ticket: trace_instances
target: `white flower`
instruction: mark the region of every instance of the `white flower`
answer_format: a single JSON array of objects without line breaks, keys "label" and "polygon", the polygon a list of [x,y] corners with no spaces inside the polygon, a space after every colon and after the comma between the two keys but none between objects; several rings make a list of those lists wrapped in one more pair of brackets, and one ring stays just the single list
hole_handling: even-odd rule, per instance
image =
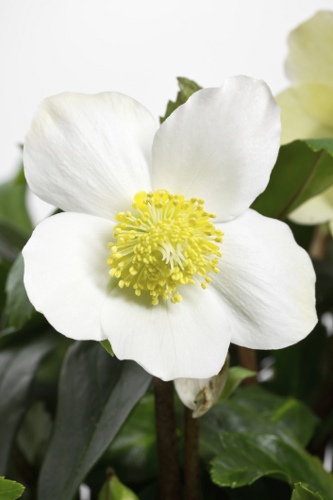
[{"label": "white flower", "polygon": [[24,153],[25,172],[29,186],[42,199],[66,211],[42,222],[36,229],[23,251],[25,263],[25,284],[31,302],[59,332],[73,339],[109,340],[118,359],[134,359],[149,372],[165,380],[180,378],[208,378],[219,373],[224,363],[230,342],[252,348],[277,349],[294,343],[305,337],[316,324],[314,289],[315,276],[308,255],[296,244],[288,227],[279,221],[268,219],[248,208],[257,195],[265,189],[278,152],[280,127],[278,109],[266,84],[246,77],[234,77],[226,80],[221,88],[203,90],[195,94],[169,117],[157,131],[153,118],[143,106],[126,96],[116,93],[89,95],[65,93],[48,99],[43,102],[26,137]]},{"label": "white flower", "polygon": [[[282,144],[298,139],[333,137],[333,11],[320,11],[308,20],[291,32],[288,39],[289,51],[286,63],[286,73],[293,85],[275,97],[281,109],[282,133],[281,140]],[[333,186],[309,200],[292,212],[289,219],[302,224],[319,224],[330,220],[330,230],[333,235]]]},{"label": "white flower", "polygon": [[333,137],[333,11],[320,11],[307,21],[301,24],[291,32],[288,38],[289,53],[286,62],[286,74],[293,85],[275,97],[281,109],[282,133],[281,141],[283,144],[298,139]]}]

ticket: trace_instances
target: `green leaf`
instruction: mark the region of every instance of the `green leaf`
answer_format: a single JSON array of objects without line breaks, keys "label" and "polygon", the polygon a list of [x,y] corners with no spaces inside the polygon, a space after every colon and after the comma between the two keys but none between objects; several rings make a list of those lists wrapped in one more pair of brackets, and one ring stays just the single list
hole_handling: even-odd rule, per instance
[{"label": "green leaf", "polygon": [[229,368],[226,383],[220,396],[219,401],[226,399],[234,393],[241,383],[241,382],[247,378],[255,376],[256,372],[246,369],[240,366],[236,366]]},{"label": "green leaf", "polygon": [[98,496],[98,500],[139,500],[138,496],[132,491],[128,488],[122,483],[120,481],[116,475],[112,473],[107,481],[103,486]]},{"label": "green leaf", "polygon": [[164,116],[159,119],[162,124],[172,113],[176,109],[181,105],[185,103],[191,95],[202,88],[197,84],[193,81],[183,77],[177,77],[179,88],[180,89],[178,93],[175,101],[168,101],[166,112]]},{"label": "green leaf", "polygon": [[1,445],[0,450],[0,473],[4,474],[6,471],[6,466],[12,442],[14,438],[16,430],[27,408],[29,393],[32,384],[38,367],[45,356],[56,346],[59,341],[59,336],[45,331],[41,336],[33,339],[29,338],[22,344],[17,344],[11,342],[5,347],[0,347],[0,441]]},{"label": "green leaf", "polygon": [[146,481],[150,480],[158,475],[158,462],[156,441],[155,418],[154,398],[152,394],[146,394],[138,403],[118,433],[104,457],[106,463],[112,464],[121,477],[126,477],[128,482],[132,483]]},{"label": "green leaf", "polygon": [[57,498],[64,500],[72,500],[81,483],[91,468],[106,450],[133,408],[146,391],[152,377],[135,363],[130,361],[122,362],[106,353],[97,342],[77,342],[69,348],[62,369],[59,386],[58,408],[53,436],[40,474],[39,489],[39,498],[50,500]]},{"label": "green leaf", "polygon": [[3,477],[0,477],[0,500],[15,500],[20,497],[21,497],[25,488],[20,484],[14,481],[8,480]]},{"label": "green leaf", "polygon": [[6,326],[10,326],[19,329],[31,318],[35,311],[27,296],[23,281],[24,263],[22,255],[20,254],[13,265],[9,272],[6,285],[6,291],[7,295],[5,308]]},{"label": "green leaf", "polygon": [[302,483],[295,483],[295,488],[292,495],[291,500],[324,500],[322,496],[317,492],[312,491],[306,486]]},{"label": "green leaf", "polygon": [[46,411],[44,403],[37,401],[31,406],[24,419],[21,425],[17,435],[16,441],[27,462],[38,469],[44,456],[51,433],[52,427],[52,421],[48,412]]},{"label": "green leaf", "polygon": [[292,484],[296,482],[305,482],[309,484],[327,499],[332,499],[333,485],[333,476],[324,470],[319,459],[306,452],[297,442],[286,435],[282,436],[260,433],[247,432],[245,433],[222,433],[220,437],[222,445],[222,452],[211,463],[211,476],[214,483],[220,486],[228,486],[233,488],[251,484],[261,477],[269,475]]},{"label": "green leaf", "polygon": [[29,235],[32,229],[31,221],[26,208],[26,183],[21,181],[20,172],[16,178],[0,185],[0,222],[6,222],[12,224],[15,228],[20,230],[27,235]]},{"label": "green leaf", "polygon": [[101,344],[108,353],[113,357],[114,355],[114,353],[111,345],[109,341],[110,340],[105,340],[100,342]]},{"label": "green leaf", "polygon": [[333,184],[333,139],[317,139],[302,141],[298,140],[281,147],[276,164],[272,172],[269,183],[266,189],[255,201],[251,207],[266,216],[282,219],[286,218],[288,214],[309,199],[319,194]]},{"label": "green leaf", "polygon": [[270,393],[259,387],[249,387],[238,389],[230,398],[215,406],[205,415],[201,419],[200,450],[204,459],[209,460],[220,452],[219,435],[222,429],[227,432],[249,432],[282,435],[288,435],[297,440],[301,445],[305,446],[311,437],[317,424],[318,420],[304,404],[292,398],[283,398]]},{"label": "green leaf", "polygon": [[0,258],[10,262],[13,262],[16,258],[25,244],[28,238],[28,235],[24,233],[21,229],[16,227],[8,221],[3,220],[2,221],[0,217]]}]

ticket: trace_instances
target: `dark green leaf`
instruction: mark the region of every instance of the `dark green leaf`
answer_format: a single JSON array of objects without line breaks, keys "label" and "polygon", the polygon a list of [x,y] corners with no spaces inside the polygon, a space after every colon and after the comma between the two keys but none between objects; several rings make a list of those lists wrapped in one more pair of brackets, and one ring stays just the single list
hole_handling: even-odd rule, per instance
[{"label": "dark green leaf", "polygon": [[25,488],[20,484],[16,482],[8,480],[3,477],[0,477],[0,500],[15,500],[20,497],[21,497]]},{"label": "dark green leaf", "polygon": [[24,233],[21,229],[13,225],[8,221],[0,219],[0,258],[10,262],[13,262],[16,258],[25,244],[28,238],[28,235]]},{"label": "dark green leaf", "polygon": [[322,496],[317,492],[314,492],[310,490],[308,486],[307,486],[302,483],[297,483],[296,485],[295,483],[295,488],[292,495],[291,500],[324,500]]},{"label": "dark green leaf", "polygon": [[222,452],[212,462],[211,476],[213,481],[220,486],[228,486],[233,488],[250,484],[263,476],[271,475],[288,483],[303,482],[310,484],[313,489],[318,491],[328,500],[333,498],[333,477],[324,470],[319,459],[306,452],[297,442],[286,435],[282,437],[270,434],[245,432],[247,433],[224,433],[220,435],[222,446]]},{"label": "dark green leaf", "polygon": [[46,448],[51,434],[52,426],[52,420],[44,405],[41,401],[36,401],[31,407],[25,416],[18,432],[16,441],[27,462],[31,465],[36,467],[40,466],[42,458],[45,454]]},{"label": "dark green leaf", "polygon": [[57,344],[60,336],[45,332],[42,336],[33,339],[29,339],[23,344],[10,344],[0,349],[0,354],[0,441],[1,445],[0,450],[0,473],[5,473],[8,457],[13,439],[17,428],[27,406],[29,391],[37,369],[42,360]]},{"label": "dark green leaf", "polygon": [[7,295],[5,308],[6,326],[14,327],[16,329],[21,328],[32,316],[35,311],[27,296],[23,281],[24,263],[21,253],[10,270],[6,285],[6,291]]},{"label": "dark green leaf", "polygon": [[162,124],[172,113],[176,109],[181,105],[185,103],[191,95],[202,88],[197,84],[195,82],[183,77],[177,77],[179,87],[179,91],[176,98],[176,101],[168,101],[166,112],[164,116],[159,119]]},{"label": "dark green leaf", "polygon": [[122,483],[120,481],[116,475],[112,474],[111,476],[103,486],[98,496],[98,500],[139,500],[136,494],[128,488]]},{"label": "dark green leaf", "polygon": [[154,399],[152,394],[146,394],[139,402],[115,438],[105,456],[106,462],[111,463],[121,477],[126,477],[129,483],[146,481],[155,477],[158,473],[155,422]]},{"label": "dark green leaf", "polygon": [[298,440],[301,445],[306,445],[311,437],[318,422],[310,410],[302,403],[292,398],[280,398],[259,387],[239,388],[231,398],[215,406],[205,415],[200,419],[201,429],[200,442],[201,454],[207,460],[219,453],[220,447],[218,436],[221,431],[232,432],[255,432],[259,433],[283,435],[287,434]]},{"label": "dark green leaf", "polygon": [[272,172],[270,180],[266,189],[255,201],[251,207],[266,216],[282,219],[286,218],[288,214],[310,198],[316,196],[333,184],[333,139],[329,139],[321,140],[317,140],[295,141],[281,147],[276,164]]},{"label": "dark green leaf", "polygon": [[54,432],[44,464],[40,474],[39,491],[39,497],[45,500],[53,500],[57,498],[64,500],[71,500],[88,472],[105,451],[126,419],[129,413],[146,391],[152,377],[135,363],[130,361],[121,362],[107,353],[97,342],[79,342],[70,347],[66,356],[61,374],[59,388],[58,408]]}]

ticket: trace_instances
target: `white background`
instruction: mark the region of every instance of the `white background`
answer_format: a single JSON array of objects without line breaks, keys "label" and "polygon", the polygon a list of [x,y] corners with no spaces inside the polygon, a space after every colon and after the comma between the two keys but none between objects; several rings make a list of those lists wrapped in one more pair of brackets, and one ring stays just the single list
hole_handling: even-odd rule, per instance
[{"label": "white background", "polygon": [[18,164],[20,156],[17,144],[23,142],[25,134],[37,105],[44,97],[67,90],[93,93],[106,90],[116,90],[132,96],[148,107],[156,117],[163,113],[169,97],[174,99],[177,91],[176,76],[185,76],[195,80],[203,86],[218,86],[227,75],[245,74],[266,80],[275,93],[289,84],[284,75],[283,64],[287,51],[286,39],[289,31],[319,10],[333,8],[333,0],[182,0],[117,0],[0,0],[0,180],[7,178]]}]

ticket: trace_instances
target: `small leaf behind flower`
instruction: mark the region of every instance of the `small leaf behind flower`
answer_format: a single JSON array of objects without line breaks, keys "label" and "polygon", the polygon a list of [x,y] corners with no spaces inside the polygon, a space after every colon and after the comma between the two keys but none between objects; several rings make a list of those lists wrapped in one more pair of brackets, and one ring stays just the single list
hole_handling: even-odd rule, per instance
[{"label": "small leaf behind flower", "polygon": [[193,81],[183,77],[177,77],[179,88],[180,89],[178,93],[175,101],[168,101],[166,112],[164,116],[159,119],[162,124],[178,107],[186,102],[191,95],[202,88],[198,84]]},{"label": "small leaf behind flower", "polygon": [[220,396],[219,401],[226,399],[236,390],[243,380],[247,378],[255,376],[256,372],[249,370],[239,366],[229,368],[226,383]]},{"label": "small leaf behind flower", "polygon": [[263,215],[280,219],[284,219],[295,209],[309,199],[319,194],[328,188],[333,184],[333,139],[313,139],[309,140],[298,140],[281,147],[277,160],[271,175],[270,180],[266,189],[253,203],[252,208]]},{"label": "small leaf behind flower", "polygon": [[22,496],[23,492],[25,488],[20,484],[14,481],[8,480],[3,477],[0,477],[0,500],[15,500]]}]

